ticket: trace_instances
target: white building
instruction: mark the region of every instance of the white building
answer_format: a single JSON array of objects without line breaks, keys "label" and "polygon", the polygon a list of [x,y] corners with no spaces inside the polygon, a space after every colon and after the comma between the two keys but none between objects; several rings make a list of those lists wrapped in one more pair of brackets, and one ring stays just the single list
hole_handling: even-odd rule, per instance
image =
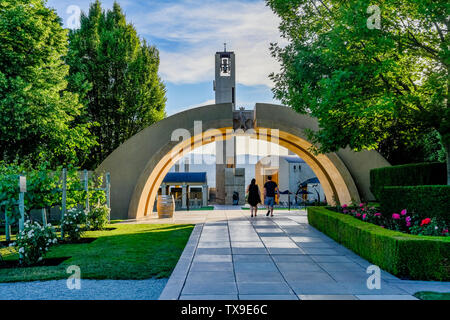
[{"label": "white building", "polygon": [[[321,185],[312,169],[299,156],[268,156],[261,159],[256,165],[255,170],[256,180],[262,195],[264,183],[268,181],[268,176],[272,176],[272,180],[278,184],[280,193],[285,193],[280,195],[280,204],[288,204],[288,199],[290,199],[292,205],[303,201],[312,202],[318,201],[325,202],[325,196]],[[289,197],[287,192],[291,192]]]}]

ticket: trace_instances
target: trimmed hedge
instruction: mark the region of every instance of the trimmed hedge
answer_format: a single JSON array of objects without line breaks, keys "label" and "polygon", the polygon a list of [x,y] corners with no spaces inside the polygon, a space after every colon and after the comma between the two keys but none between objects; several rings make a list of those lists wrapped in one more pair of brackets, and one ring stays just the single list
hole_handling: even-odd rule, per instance
[{"label": "trimmed hedge", "polygon": [[439,237],[417,236],[385,229],[373,224],[361,221],[351,216],[329,210],[324,207],[309,207],[308,212],[309,224],[367,260],[385,270],[399,277],[417,280],[427,280],[450,281],[450,237]]},{"label": "trimmed hedge", "polygon": [[403,209],[407,209],[410,214],[415,214],[422,218],[431,218],[436,217],[450,223],[450,186],[446,185],[440,185],[438,186],[417,186],[395,187],[386,187],[381,190],[379,199],[381,210],[385,214],[389,215],[400,212]]},{"label": "trimmed hedge", "polygon": [[392,186],[408,186],[431,185],[447,185],[447,178],[446,163],[440,163],[436,162],[434,163],[425,163],[411,164],[373,169],[370,173],[370,187],[377,200],[379,200],[380,193],[383,187]]}]

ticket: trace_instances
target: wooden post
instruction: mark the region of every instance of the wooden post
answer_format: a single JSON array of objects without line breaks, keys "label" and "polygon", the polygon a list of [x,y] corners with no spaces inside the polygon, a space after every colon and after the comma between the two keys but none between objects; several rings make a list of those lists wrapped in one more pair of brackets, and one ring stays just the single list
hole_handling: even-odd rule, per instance
[{"label": "wooden post", "polygon": [[[106,203],[107,207],[111,210],[111,206],[110,191],[111,184],[110,177],[110,172],[106,173]],[[111,219],[111,218],[109,212],[108,218],[109,223]]]},{"label": "wooden post", "polygon": [[7,212],[7,208],[5,205],[5,233],[6,241],[9,242],[11,241],[11,226],[9,224],[9,218]]},{"label": "wooden post", "polygon": [[43,226],[47,225],[47,218],[46,209],[44,208],[41,209],[42,216],[42,220]]},{"label": "wooden post", "polygon": [[86,170],[84,170],[84,188],[86,193],[86,197],[85,208],[86,212],[89,212],[90,208],[89,201],[89,188],[88,181],[89,183],[88,176],[88,171]]},{"label": "wooden post", "polygon": [[61,229],[60,227],[61,233],[61,239],[64,240],[64,234],[63,225],[64,217],[67,211],[66,203],[67,197],[67,169],[65,168],[63,168],[62,175],[62,196],[61,215]]},{"label": "wooden post", "polygon": [[187,211],[191,210],[190,209],[190,198],[189,189],[189,185],[187,185],[186,187],[186,191],[187,207]]},{"label": "wooden post", "polygon": [[20,214],[19,227],[19,231],[23,231],[24,229],[25,215],[24,196],[24,195],[26,191],[26,177],[24,176],[19,176],[19,190],[20,188],[19,197],[19,210]]},{"label": "wooden post", "polygon": [[292,210],[291,209],[290,196],[290,192],[288,189],[288,211]]},{"label": "wooden post", "polygon": [[[26,189],[27,185],[26,184],[26,177],[24,176],[19,176],[19,204],[20,219],[19,220],[19,232],[21,232],[24,230],[25,216],[24,195],[27,190]],[[23,260],[23,254],[19,252],[19,260]]]}]

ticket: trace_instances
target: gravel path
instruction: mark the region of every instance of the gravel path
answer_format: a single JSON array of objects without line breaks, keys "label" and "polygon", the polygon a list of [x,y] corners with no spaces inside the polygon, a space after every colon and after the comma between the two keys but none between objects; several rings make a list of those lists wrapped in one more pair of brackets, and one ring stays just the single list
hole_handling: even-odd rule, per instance
[{"label": "gravel path", "polygon": [[165,286],[168,280],[166,279],[150,279],[146,280],[81,280],[81,290],[68,290],[66,280],[62,280],[39,282],[7,283],[0,283],[0,300],[157,300]]}]

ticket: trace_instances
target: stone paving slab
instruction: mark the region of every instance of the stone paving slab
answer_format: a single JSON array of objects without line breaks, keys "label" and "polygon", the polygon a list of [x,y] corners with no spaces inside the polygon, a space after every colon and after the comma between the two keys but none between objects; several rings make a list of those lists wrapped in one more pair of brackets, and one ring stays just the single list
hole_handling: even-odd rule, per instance
[{"label": "stone paving slab", "polygon": [[271,261],[269,262],[236,262],[235,260],[234,265],[234,269],[236,273],[241,272],[252,272],[277,273],[278,269],[277,270],[277,265]]},{"label": "stone paving slab", "polygon": [[[404,281],[382,270],[381,289],[368,290],[366,269],[370,263],[307,224],[306,212],[276,212],[273,218],[262,215],[251,219],[247,210],[227,210],[223,207],[215,211],[203,212],[203,222],[196,225],[187,246],[160,299],[207,300],[299,300],[335,300],[378,299],[394,300],[415,299],[412,294],[421,290],[446,292],[450,292],[450,283],[441,283]],[[199,220],[199,215],[195,213],[195,218]]]},{"label": "stone paving slab", "polygon": [[340,294],[338,295],[299,295],[297,296],[301,299],[299,300],[359,300],[356,296],[352,295],[346,295]]},{"label": "stone paving slab", "polygon": [[289,287],[287,283],[278,282],[274,283],[254,282],[256,283],[237,283],[239,294],[250,295],[259,295],[262,293],[266,293],[272,295],[292,295],[294,294],[293,290]]},{"label": "stone paving slab", "polygon": [[236,294],[238,293],[237,288],[235,282],[216,282],[212,281],[204,282],[199,281],[197,282],[186,282],[183,288],[182,294],[184,295],[188,294],[203,295],[219,295]]},{"label": "stone paving slab", "polygon": [[263,272],[259,271],[255,272],[254,271],[250,272],[241,272],[235,271],[236,277],[236,281],[239,283],[253,283],[268,282],[283,283],[285,282],[282,276],[279,272]]},{"label": "stone paving slab", "polygon": [[236,294],[232,295],[182,295],[179,300],[238,300],[238,295]]},{"label": "stone paving slab", "polygon": [[239,296],[239,300],[263,300],[261,301],[268,300],[299,300],[299,298],[295,295],[250,295],[240,294]]},{"label": "stone paving slab", "polygon": [[410,295],[356,295],[357,299],[362,300],[420,300]]}]

